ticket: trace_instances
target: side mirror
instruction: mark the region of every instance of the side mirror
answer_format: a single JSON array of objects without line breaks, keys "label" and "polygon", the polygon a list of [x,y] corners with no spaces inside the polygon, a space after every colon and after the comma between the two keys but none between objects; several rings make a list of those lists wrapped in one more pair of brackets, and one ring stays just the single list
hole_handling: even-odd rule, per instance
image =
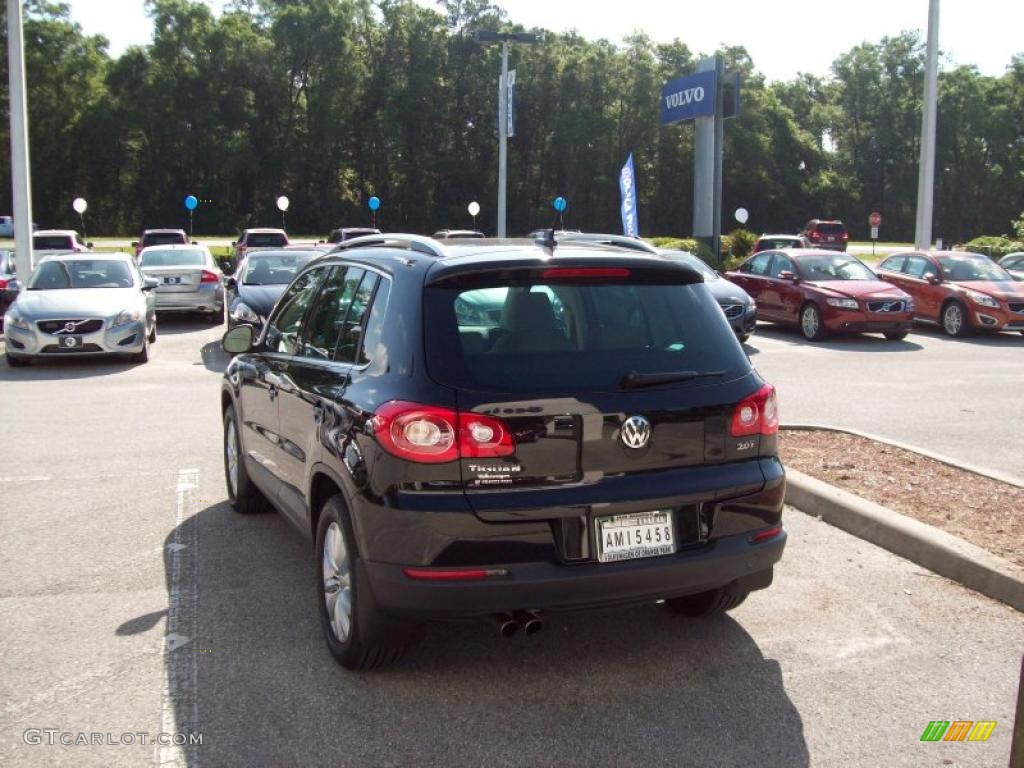
[{"label": "side mirror", "polygon": [[142,288],[143,291],[151,291],[155,289],[160,285],[160,281],[153,278],[147,277],[143,279]]},{"label": "side mirror", "polygon": [[939,276],[933,273],[928,273],[926,276],[926,280],[932,285],[938,285],[942,282]]},{"label": "side mirror", "polygon": [[222,347],[225,352],[233,355],[247,352],[252,349],[255,338],[255,328],[247,324],[243,324],[230,329],[222,337]]},{"label": "side mirror", "polygon": [[784,270],[779,272],[778,277],[780,279],[795,282],[798,280],[797,275],[793,272],[789,270]]}]

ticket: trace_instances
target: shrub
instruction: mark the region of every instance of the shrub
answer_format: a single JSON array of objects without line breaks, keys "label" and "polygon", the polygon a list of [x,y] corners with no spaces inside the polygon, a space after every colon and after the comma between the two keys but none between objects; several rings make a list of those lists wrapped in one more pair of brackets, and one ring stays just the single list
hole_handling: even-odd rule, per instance
[{"label": "shrub", "polygon": [[1024,241],[1024,211],[1022,211],[1019,219],[1013,220],[1012,225],[1014,228],[1016,240],[1020,241]]},{"label": "shrub", "polygon": [[[758,239],[755,234],[743,228],[738,228],[729,233],[730,246],[727,252],[732,256],[738,259],[745,259],[750,255]],[[725,251],[724,243],[723,245],[723,251]]]},{"label": "shrub", "polygon": [[981,236],[974,239],[964,245],[966,250],[973,251],[987,255],[994,260],[998,260],[1010,252],[1024,251],[1024,243],[1001,236]]}]

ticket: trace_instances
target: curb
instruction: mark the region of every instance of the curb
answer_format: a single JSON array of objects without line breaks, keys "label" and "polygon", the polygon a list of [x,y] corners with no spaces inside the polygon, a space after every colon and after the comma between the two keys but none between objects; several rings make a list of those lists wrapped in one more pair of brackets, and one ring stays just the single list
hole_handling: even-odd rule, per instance
[{"label": "curb", "polygon": [[948,466],[1021,488],[1024,488],[1024,479],[1020,478],[998,471],[963,462],[928,450],[870,433],[857,430],[826,425],[812,424],[780,424],[780,429],[796,431],[826,431],[844,433],[860,437],[918,454]]},{"label": "curb", "polygon": [[1012,564],[964,540],[795,470],[787,469],[786,502],[807,514],[816,516],[833,525],[943,576],[1024,612],[1024,573]]}]

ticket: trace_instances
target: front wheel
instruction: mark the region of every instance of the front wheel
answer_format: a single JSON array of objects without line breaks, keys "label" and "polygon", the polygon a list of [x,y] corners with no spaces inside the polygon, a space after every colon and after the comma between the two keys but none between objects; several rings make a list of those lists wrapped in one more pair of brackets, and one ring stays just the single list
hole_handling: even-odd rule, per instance
[{"label": "front wheel", "polygon": [[801,309],[800,318],[800,328],[803,335],[807,340],[814,341],[821,341],[827,337],[827,331],[824,325],[820,309],[814,303],[808,303]]},{"label": "front wheel", "polygon": [[322,628],[330,652],[341,665],[351,670],[363,670],[388,665],[396,661],[404,651],[405,639],[384,629],[385,618],[374,608],[368,586],[362,583],[359,557],[347,508],[341,496],[336,494],[324,504],[317,527],[317,594]]},{"label": "front wheel", "polygon": [[907,335],[907,331],[899,331],[897,332],[886,332],[884,335],[886,339],[893,341],[899,341],[904,339]]},{"label": "front wheel", "polygon": [[148,334],[144,339],[141,351],[133,355],[132,356],[132,361],[137,363],[144,364],[148,362],[149,358],[149,344],[150,340]]},{"label": "front wheel", "polygon": [[236,511],[243,514],[250,514],[259,512],[266,508],[266,502],[264,497],[251,481],[246,470],[234,405],[227,407],[224,417],[224,459],[225,475],[229,502]]},{"label": "front wheel", "polygon": [[751,333],[747,332],[743,333],[737,335],[738,340],[742,343],[746,343],[751,337]]},{"label": "front wheel", "polygon": [[952,337],[961,338],[967,336],[970,331],[965,308],[959,301],[951,301],[944,307],[942,315],[942,325],[946,334]]}]

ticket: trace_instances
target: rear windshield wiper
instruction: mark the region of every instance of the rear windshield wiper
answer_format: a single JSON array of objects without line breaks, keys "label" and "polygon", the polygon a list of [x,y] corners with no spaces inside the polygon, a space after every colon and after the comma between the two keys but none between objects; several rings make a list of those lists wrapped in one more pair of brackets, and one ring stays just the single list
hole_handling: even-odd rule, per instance
[{"label": "rear windshield wiper", "polygon": [[725,370],[700,372],[696,371],[682,371],[658,373],[639,373],[635,371],[627,372],[619,382],[619,389],[634,389],[688,381],[700,378],[724,376]]}]

